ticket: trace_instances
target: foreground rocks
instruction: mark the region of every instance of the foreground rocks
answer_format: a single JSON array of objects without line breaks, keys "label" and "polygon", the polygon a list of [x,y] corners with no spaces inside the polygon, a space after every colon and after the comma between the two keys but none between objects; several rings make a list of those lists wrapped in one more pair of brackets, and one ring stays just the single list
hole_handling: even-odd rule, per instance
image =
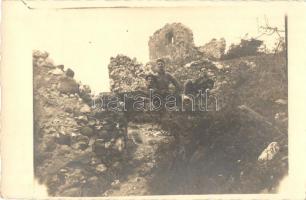
[{"label": "foreground rocks", "polygon": [[38,178],[39,182],[47,185],[49,194],[56,196],[92,196],[101,194],[101,190],[106,190],[111,183],[114,177],[110,176],[117,170],[112,168],[112,163],[122,159],[122,155],[124,147],[124,142],[126,135],[126,121],[122,113],[110,113],[106,110],[94,110],[86,103],[91,103],[89,98],[91,96],[89,88],[78,83],[73,79],[74,73],[70,68],[66,69],[62,66],[56,66],[47,62],[48,58],[48,53],[37,51],[33,52],[34,78],[34,156],[35,176]]}]

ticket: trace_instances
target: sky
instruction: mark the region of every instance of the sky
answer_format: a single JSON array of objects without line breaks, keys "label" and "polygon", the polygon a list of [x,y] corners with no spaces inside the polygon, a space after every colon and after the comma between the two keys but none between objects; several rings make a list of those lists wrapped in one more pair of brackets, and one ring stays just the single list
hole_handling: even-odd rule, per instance
[{"label": "sky", "polygon": [[[263,9],[251,12],[247,9],[237,9],[237,7],[207,7],[175,8],[117,8],[65,10],[54,9],[46,10],[33,10],[31,22],[32,26],[33,49],[39,49],[48,51],[56,64],[63,64],[75,71],[75,78],[85,84],[89,85],[95,94],[104,91],[109,91],[109,83],[107,66],[111,56],[115,56],[118,54],[123,54],[132,58],[136,57],[139,62],[146,63],[149,59],[148,40],[153,33],[167,23],[180,22],[192,30],[194,35],[194,41],[197,46],[203,45],[208,42],[213,38],[219,38],[224,37],[228,46],[232,43],[236,43],[248,33],[249,38],[259,36],[258,25],[264,25],[265,15],[271,26],[284,27],[284,14],[275,12],[269,14],[269,11]],[[274,36],[262,38],[270,48],[275,43]]]}]

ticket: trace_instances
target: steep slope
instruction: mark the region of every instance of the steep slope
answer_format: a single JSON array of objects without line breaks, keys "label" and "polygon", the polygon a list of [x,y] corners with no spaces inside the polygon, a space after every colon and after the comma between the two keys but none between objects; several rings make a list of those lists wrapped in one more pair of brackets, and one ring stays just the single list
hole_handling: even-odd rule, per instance
[{"label": "steep slope", "polygon": [[33,51],[34,89],[33,88],[34,97],[34,159],[35,175],[39,182],[47,186],[49,194],[55,196],[93,196],[100,195],[107,189],[116,178],[118,162],[122,157],[124,146],[124,139],[126,135],[126,123],[125,118],[122,113],[109,112],[102,109],[94,109],[86,103],[91,103],[90,95],[88,87],[78,84],[73,78],[74,72],[69,68],[65,70],[63,65],[55,66],[49,61],[47,52]]},{"label": "steep slope", "polygon": [[[56,66],[51,62],[47,53],[36,50],[33,54],[34,84],[34,157],[35,175],[39,182],[47,186],[49,194],[53,196],[91,196],[124,195],[196,194],[227,193],[267,193],[276,192],[279,181],[286,175],[288,170],[287,103],[287,79],[285,73],[285,55],[264,55],[214,62],[205,59],[195,60],[174,71],[174,75],[182,82],[188,79],[200,76],[199,71],[208,71],[211,78],[215,80],[215,86],[212,93],[218,97],[220,110],[210,112],[173,112],[160,114],[144,112],[113,112],[105,108],[98,109],[91,107],[92,100],[89,88],[78,83],[73,79],[74,72],[61,65]],[[133,68],[131,83],[135,90],[144,84],[143,78],[146,72],[141,64],[127,57],[121,55],[111,59],[110,72],[117,69],[127,75]],[[131,91],[114,71],[112,78],[114,82],[114,90],[123,92]],[[274,150],[272,158],[268,156],[269,151],[262,152],[268,146]],[[103,94],[110,97],[116,97],[116,93]],[[174,64],[171,69],[176,69]]]}]

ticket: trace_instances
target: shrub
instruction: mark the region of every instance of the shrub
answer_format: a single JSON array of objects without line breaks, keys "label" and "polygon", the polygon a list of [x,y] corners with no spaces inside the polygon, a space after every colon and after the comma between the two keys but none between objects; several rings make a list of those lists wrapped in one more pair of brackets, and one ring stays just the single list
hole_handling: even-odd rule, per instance
[{"label": "shrub", "polygon": [[259,53],[258,49],[263,43],[263,41],[252,38],[247,40],[243,39],[242,38],[240,44],[234,45],[233,43],[230,47],[227,53],[224,57],[224,59],[229,59],[242,57],[247,56],[258,55]]}]

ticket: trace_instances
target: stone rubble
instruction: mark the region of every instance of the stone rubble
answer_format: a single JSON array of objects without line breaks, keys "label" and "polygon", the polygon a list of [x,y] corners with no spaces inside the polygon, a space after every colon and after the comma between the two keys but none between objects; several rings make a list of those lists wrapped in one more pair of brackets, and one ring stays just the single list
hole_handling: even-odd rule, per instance
[{"label": "stone rubble", "polygon": [[203,56],[209,58],[207,59],[215,60],[219,60],[224,56],[226,47],[226,42],[224,38],[222,38],[219,40],[218,40],[214,38],[209,42],[204,45],[199,47],[199,51],[204,54],[203,55]]},{"label": "stone rubble", "polygon": [[108,66],[109,72],[111,91],[117,93],[129,92],[133,91],[142,90],[145,88],[145,76],[150,73],[151,68],[150,68],[149,64],[144,66],[136,61],[136,59],[132,59],[126,56],[122,55],[117,55],[116,57],[112,57]]},{"label": "stone rubble", "polygon": [[[126,135],[125,129],[126,123],[123,115],[112,112],[95,110],[90,107],[86,102],[91,103],[91,92],[88,86],[79,84],[74,78],[74,72],[70,69],[64,69],[63,65],[57,66],[49,64],[49,53],[40,51],[33,51],[34,80],[34,118],[35,174],[38,178],[40,183],[48,185],[49,193],[56,196],[81,196],[101,194],[101,183],[106,186],[112,182],[108,180],[110,171],[117,171],[111,168],[112,164],[122,157],[120,155],[124,148],[123,140]],[[84,188],[82,192],[79,188],[80,185]]]}]

